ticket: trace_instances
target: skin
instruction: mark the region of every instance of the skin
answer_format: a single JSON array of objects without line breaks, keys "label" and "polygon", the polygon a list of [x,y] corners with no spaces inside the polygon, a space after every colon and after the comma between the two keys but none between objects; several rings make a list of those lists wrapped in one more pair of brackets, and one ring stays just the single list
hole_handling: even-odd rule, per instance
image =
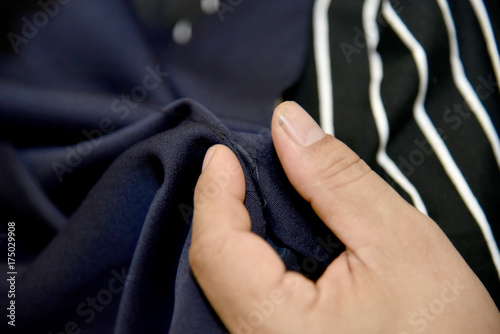
[{"label": "skin", "polygon": [[[202,172],[195,191],[192,241],[189,260],[194,274],[209,301],[229,331],[233,333],[426,333],[500,333],[500,314],[485,288],[435,222],[406,202],[343,143],[329,135],[325,135],[303,109],[294,102],[285,102],[276,108],[272,122],[273,141],[281,163],[292,185],[310,203],[317,214],[346,246],[346,250],[330,264],[316,283],[297,273],[286,271],[284,264],[269,244],[259,236],[251,232],[251,221],[243,203],[245,196],[244,175],[236,157],[226,146],[216,145],[207,152]],[[220,182],[221,173],[229,177],[229,182]]]}]

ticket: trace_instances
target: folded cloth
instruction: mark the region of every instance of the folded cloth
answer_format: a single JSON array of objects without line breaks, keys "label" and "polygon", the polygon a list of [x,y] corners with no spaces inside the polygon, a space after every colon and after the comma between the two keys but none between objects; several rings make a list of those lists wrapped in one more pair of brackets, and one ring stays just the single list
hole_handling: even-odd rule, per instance
[{"label": "folded cloth", "polygon": [[[206,149],[215,144],[223,144],[231,148],[238,157],[245,173],[246,185],[245,203],[252,221],[252,230],[268,240],[275,248],[290,269],[298,271],[314,279],[318,277],[328,263],[342,251],[343,247],[316,216],[309,205],[293,190],[279,164],[268,128],[231,131],[204,107],[186,98],[174,103],[134,125],[136,131],[147,137],[118,157],[104,173],[71,217],[23,275],[17,278],[16,302],[18,309],[16,329],[26,333],[63,331],[68,327],[92,332],[145,333],[171,332],[176,333],[224,333],[224,327],[204,297],[193,276],[187,259],[190,242],[190,230],[194,189]],[[223,187],[229,171],[221,171],[217,184]],[[101,138],[104,146],[113,144],[112,138]],[[70,151],[78,153],[78,145],[74,145]]]}]

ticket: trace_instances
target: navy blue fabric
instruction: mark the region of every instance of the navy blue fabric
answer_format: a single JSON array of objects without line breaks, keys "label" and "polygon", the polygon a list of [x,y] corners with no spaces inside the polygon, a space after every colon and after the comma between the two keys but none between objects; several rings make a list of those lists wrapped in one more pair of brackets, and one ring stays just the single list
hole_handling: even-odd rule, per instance
[{"label": "navy blue fabric", "polygon": [[[18,280],[16,302],[18,306],[17,329],[26,333],[62,330],[70,323],[94,333],[142,333],[171,332],[175,333],[222,332],[224,328],[204,298],[191,273],[187,259],[192,208],[193,191],[205,152],[212,145],[218,143],[225,144],[237,154],[245,172],[247,192],[245,202],[251,217],[253,231],[270,240],[287,263],[288,268],[314,277],[320,274],[326,264],[343,249],[338,246],[334,255],[318,243],[317,238],[332,238],[306,202],[302,200],[287,181],[275,155],[269,131],[263,130],[254,133],[229,130],[205,108],[190,100],[182,100],[143,120],[142,135],[150,137],[133,146],[112,163],[76,211]],[[112,296],[109,305],[99,304],[99,299],[108,302],[109,293],[100,293],[114,278],[119,277],[127,283],[113,283],[116,291],[124,284],[123,291]],[[313,266],[300,266],[303,258],[318,259]],[[88,297],[98,299],[97,307],[92,309]],[[20,226],[19,236],[30,231],[23,231]]]},{"label": "navy blue fabric", "polygon": [[[67,1],[51,19],[23,44],[0,46],[0,254],[0,276],[7,272],[5,235],[9,221],[16,222],[16,328],[7,325],[3,312],[0,333],[220,333],[226,331],[194,280],[188,262],[193,193],[206,149],[217,143],[230,146],[243,166],[247,189],[245,203],[252,220],[252,229],[272,245],[290,270],[299,271],[314,280],[344,248],[287,181],[272,145],[269,124],[277,97],[297,100],[318,119],[318,99],[311,29],[312,0],[226,1],[232,10],[200,17],[194,24],[191,42],[181,46],[172,40],[170,28],[154,27],[140,20],[128,0]],[[340,44],[358,41],[363,2],[332,1],[330,13],[330,43],[333,67],[336,135],[362,157],[378,174],[391,181],[376,161],[378,138],[368,96],[369,76],[367,56],[363,46],[348,64]],[[499,304],[498,276],[479,228],[433,154],[427,158],[424,165],[413,176],[433,219],[439,224]],[[498,187],[491,186],[498,177],[497,165],[487,159],[491,154],[489,146],[471,146],[467,149],[487,158],[472,182],[492,223],[496,223]],[[387,147],[395,160],[403,153],[420,152],[414,148],[415,133],[396,122],[391,138],[398,138],[396,148]],[[23,0],[31,3],[29,12],[3,13],[15,25],[7,27],[0,21],[0,29],[23,35],[23,25],[42,9],[36,0]],[[384,76],[383,94],[389,108],[400,101],[391,97],[415,94],[397,81],[398,76]],[[403,45],[387,41],[393,32],[382,34],[380,49],[387,70],[412,57],[392,57]],[[403,16],[417,27],[436,4],[430,1],[421,11],[413,12],[411,0],[406,2]],[[447,102],[431,101],[435,111],[455,101],[446,86],[431,84]],[[419,85],[410,60],[407,72],[397,70],[412,88]],[[0,309],[6,310],[8,284],[4,276],[0,281]],[[443,47],[444,29],[426,29],[430,39]],[[413,98],[402,99],[411,107],[394,109],[395,121],[411,109]],[[436,68],[448,69],[446,51],[438,51],[442,56],[429,58],[442,62]],[[498,13],[497,4],[486,2],[492,13]],[[482,44],[482,37],[471,33],[471,39]],[[463,141],[457,131],[457,148],[461,149]],[[408,194],[391,182],[408,201]],[[492,94],[490,105],[500,101]]]},{"label": "navy blue fabric", "polygon": [[[16,327],[9,326],[2,319],[0,333],[221,333],[225,329],[204,298],[192,275],[187,261],[193,192],[206,150],[215,143],[227,144],[237,155],[244,167],[247,189],[246,205],[252,218],[252,228],[274,246],[290,268],[316,278],[334,254],[315,239],[326,239],[323,227],[309,207],[294,191],[284,177],[274,152],[268,127],[276,97],[300,78],[308,51],[311,22],[311,1],[241,2],[221,18],[217,14],[203,17],[193,27],[193,40],[185,46],[172,42],[171,30],[151,28],[139,19],[126,0],[86,0],[60,5],[59,12],[26,43],[18,44],[16,52],[0,54],[0,234],[5,232],[9,221],[16,221]],[[0,281],[0,308],[6,310],[7,281]],[[29,21],[41,9],[35,5],[23,16]],[[19,20],[12,32],[22,35],[24,20]],[[130,97],[147,87],[145,96]],[[6,255],[6,242],[1,242],[0,249]],[[1,262],[0,269],[7,273],[6,262]],[[308,259],[309,267],[301,266],[302,259]]]}]

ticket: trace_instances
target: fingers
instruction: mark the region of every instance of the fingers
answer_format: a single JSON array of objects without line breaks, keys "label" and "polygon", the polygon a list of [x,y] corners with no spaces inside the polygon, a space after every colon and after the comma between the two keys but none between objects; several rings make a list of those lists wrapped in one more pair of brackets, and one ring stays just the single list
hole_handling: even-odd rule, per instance
[{"label": "fingers", "polygon": [[[189,257],[192,270],[209,301],[229,329],[235,330],[239,327],[251,325],[247,317],[264,303],[267,310],[276,307],[291,290],[297,289],[301,286],[308,286],[312,292],[313,285],[306,279],[295,274],[286,274],[283,262],[266,241],[251,231],[250,217],[243,203],[245,196],[245,184],[243,172],[235,155],[226,146],[218,145],[210,149],[206,156],[203,170],[195,190],[192,240]],[[268,303],[274,299],[276,303]]]},{"label": "fingers", "polygon": [[329,135],[325,135],[316,123],[300,106],[293,102],[285,102],[276,108],[272,123],[272,132],[274,144],[279,158],[290,181],[301,195],[312,204],[315,211],[336,235],[351,249],[362,247],[378,238],[390,238],[401,224],[410,224],[412,219],[420,214],[405,201],[363,162],[356,154],[340,141]]}]

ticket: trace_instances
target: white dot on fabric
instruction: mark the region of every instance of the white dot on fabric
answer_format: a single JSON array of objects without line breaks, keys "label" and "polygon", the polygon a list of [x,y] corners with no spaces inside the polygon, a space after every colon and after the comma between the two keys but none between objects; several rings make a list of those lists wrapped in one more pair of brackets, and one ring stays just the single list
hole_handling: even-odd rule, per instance
[{"label": "white dot on fabric", "polygon": [[179,20],[175,25],[172,32],[172,36],[175,42],[179,44],[185,44],[189,42],[191,40],[192,36],[192,26],[190,22],[186,20]]},{"label": "white dot on fabric", "polygon": [[202,11],[206,14],[208,15],[216,13],[218,11],[220,4],[220,0],[201,0],[201,3],[200,3]]}]

